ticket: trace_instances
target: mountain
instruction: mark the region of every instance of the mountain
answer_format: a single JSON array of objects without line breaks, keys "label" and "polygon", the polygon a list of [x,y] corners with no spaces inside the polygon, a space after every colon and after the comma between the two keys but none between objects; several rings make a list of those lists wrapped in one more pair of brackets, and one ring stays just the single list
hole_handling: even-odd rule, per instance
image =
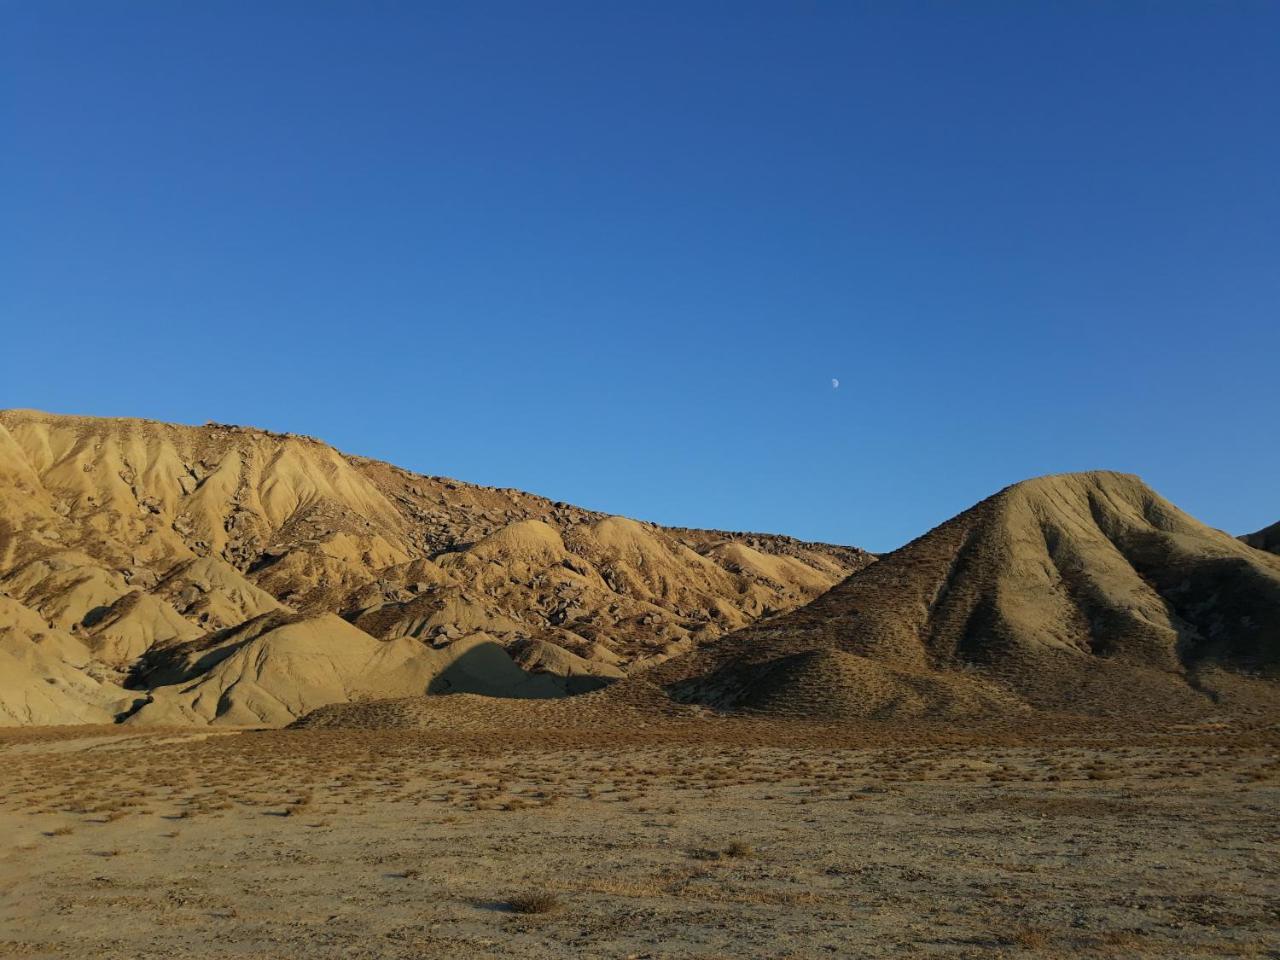
[{"label": "mountain", "polygon": [[102,722],[284,725],[310,715],[341,725],[345,705],[392,700],[410,706],[360,712],[448,718],[448,702],[416,707],[426,693],[459,693],[462,706],[498,696],[530,716],[569,717],[575,705],[518,706],[596,690],[580,703],[593,711],[616,701],[635,711],[700,708],[826,719],[1016,716],[1034,711],[1178,717],[1229,709],[1273,709],[1280,654],[1280,559],[1197,522],[1129,475],[1101,472],[1044,477],[1013,485],[878,561],[863,551],[776,536],[661,527],[520,493],[425,476],[335,450],[310,438],[215,424],[202,427],[0,410],[0,723]]},{"label": "mountain", "polygon": [[1242,535],[1239,539],[1250,546],[1275,554],[1280,554],[1280,521],[1251,534]]},{"label": "mountain", "polygon": [[582,691],[696,648],[720,635],[803,604],[875,559],[864,551],[777,536],[664,527],[591,511],[525,493],[416,474],[379,461],[344,454],[315,439],[229,425],[182,426],[143,420],[69,417],[11,409],[0,419],[0,723],[106,722],[125,714],[131,722],[284,723],[326,702],[450,689],[524,698]]},{"label": "mountain", "polygon": [[1101,714],[1199,714],[1226,704],[1270,703],[1277,686],[1250,676],[1275,673],[1280,662],[1280,561],[1204,525],[1159,497],[1135,476],[1096,472],[1038,478],[1011,486],[860,571],[805,607],[737,631],[696,652],[660,665],[645,676],[683,702],[777,714],[836,718],[937,716],[954,718],[1043,710]]}]

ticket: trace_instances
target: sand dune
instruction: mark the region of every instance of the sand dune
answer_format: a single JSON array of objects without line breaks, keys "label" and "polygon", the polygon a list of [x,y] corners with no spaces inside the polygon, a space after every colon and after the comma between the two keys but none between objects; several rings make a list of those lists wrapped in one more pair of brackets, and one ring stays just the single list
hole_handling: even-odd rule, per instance
[{"label": "sand dune", "polygon": [[152,688],[149,701],[125,722],[160,724],[207,723],[281,727],[322,706],[376,698],[462,692],[498,697],[549,697],[563,695],[565,687],[550,676],[527,674],[491,639],[477,633],[437,651],[409,638],[379,642],[333,614],[310,618],[290,618],[265,630],[233,631],[211,649],[192,649],[186,660],[186,678]]}]

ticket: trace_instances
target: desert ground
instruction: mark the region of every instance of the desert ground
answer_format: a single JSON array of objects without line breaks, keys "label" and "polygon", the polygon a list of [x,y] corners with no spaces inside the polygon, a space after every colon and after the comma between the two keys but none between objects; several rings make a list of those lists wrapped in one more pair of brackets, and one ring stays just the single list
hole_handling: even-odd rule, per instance
[{"label": "desert ground", "polygon": [[1123,731],[1023,723],[983,728],[825,725],[735,718],[608,729],[541,729],[529,724],[465,730],[13,728],[0,733],[4,786],[0,793],[0,956],[77,958],[766,957],[1280,957],[1280,731],[1212,723]]}]

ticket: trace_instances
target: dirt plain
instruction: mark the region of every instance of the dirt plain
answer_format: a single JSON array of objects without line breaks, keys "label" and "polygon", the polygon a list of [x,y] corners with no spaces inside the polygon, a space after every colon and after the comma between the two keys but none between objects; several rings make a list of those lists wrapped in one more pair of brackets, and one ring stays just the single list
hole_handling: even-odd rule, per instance
[{"label": "dirt plain", "polygon": [[302,729],[245,731],[103,727],[17,728],[0,732],[0,956],[88,958],[755,957],[1280,957],[1280,731],[1213,723],[1146,731],[1044,721],[973,728],[838,725],[736,718],[575,729],[516,724],[458,731]]}]

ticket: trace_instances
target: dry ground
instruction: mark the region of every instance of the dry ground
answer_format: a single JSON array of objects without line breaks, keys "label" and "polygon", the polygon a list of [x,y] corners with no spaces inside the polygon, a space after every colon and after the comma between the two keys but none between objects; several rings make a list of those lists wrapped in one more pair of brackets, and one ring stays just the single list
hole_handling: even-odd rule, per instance
[{"label": "dry ground", "polygon": [[853,729],[737,721],[556,734],[517,729],[445,733],[318,730],[227,732],[74,728],[10,731],[0,736],[0,957],[136,958],[710,957],[1280,957],[1280,766],[1277,733],[1195,729],[1114,739],[1102,733]]}]

